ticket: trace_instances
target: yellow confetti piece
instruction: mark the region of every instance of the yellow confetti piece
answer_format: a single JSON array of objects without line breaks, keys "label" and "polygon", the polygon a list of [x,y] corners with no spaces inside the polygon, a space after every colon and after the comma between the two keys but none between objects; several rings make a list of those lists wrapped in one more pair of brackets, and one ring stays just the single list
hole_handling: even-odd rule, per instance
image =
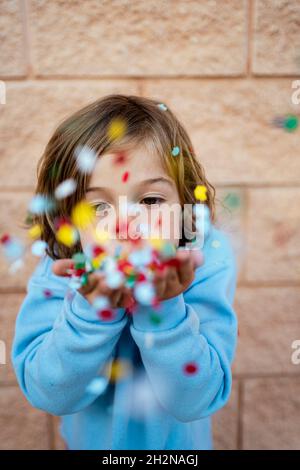
[{"label": "yellow confetti piece", "polygon": [[103,253],[92,259],[91,263],[93,268],[95,269],[99,269],[107,255],[105,254],[107,253]]},{"label": "yellow confetti piece", "polygon": [[121,119],[116,119],[112,120],[108,128],[108,129],[107,133],[110,140],[114,140],[122,138],[126,132],[127,126],[125,121]]},{"label": "yellow confetti piece", "polygon": [[69,247],[73,246],[76,242],[78,238],[77,232],[75,228],[69,224],[64,224],[59,227],[59,228],[56,233],[56,239],[61,243]]},{"label": "yellow confetti piece", "polygon": [[131,371],[131,363],[127,360],[122,360],[118,359],[107,365],[105,369],[106,376],[108,377],[111,382],[117,382],[117,381],[122,379],[129,375]]},{"label": "yellow confetti piece", "polygon": [[84,229],[88,227],[88,226],[92,224],[95,218],[95,209],[89,204],[85,201],[81,201],[73,208],[71,216],[71,219],[73,223],[76,227],[80,229]]},{"label": "yellow confetti piece", "polygon": [[30,238],[35,239],[40,238],[40,237],[42,233],[42,226],[39,224],[34,224],[28,231],[28,236],[29,234]]},{"label": "yellow confetti piece", "polygon": [[197,185],[195,189],[194,190],[194,194],[196,199],[201,201],[203,202],[207,200],[207,188],[203,185]]},{"label": "yellow confetti piece", "polygon": [[155,249],[157,250],[161,250],[162,249],[164,245],[164,241],[162,239],[156,238],[150,238],[149,241],[150,245]]}]

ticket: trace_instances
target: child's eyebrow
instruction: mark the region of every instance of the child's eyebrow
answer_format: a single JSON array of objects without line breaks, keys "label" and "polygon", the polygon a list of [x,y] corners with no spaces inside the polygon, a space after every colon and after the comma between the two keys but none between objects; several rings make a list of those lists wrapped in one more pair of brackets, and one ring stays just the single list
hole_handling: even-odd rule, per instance
[{"label": "child's eyebrow", "polygon": [[173,187],[173,183],[170,179],[163,177],[158,177],[156,178],[152,178],[144,180],[139,183],[140,187],[142,185],[158,183],[163,182],[161,183],[166,183],[171,186]]},{"label": "child's eyebrow", "polygon": [[98,186],[100,187],[91,187],[87,188],[86,192],[102,192],[106,194],[106,195],[110,195],[111,193],[110,194],[110,189],[108,188],[102,187]]},{"label": "child's eyebrow", "polygon": [[[137,184],[139,186],[147,185],[158,183],[165,183],[169,185],[173,188],[173,183],[170,179],[163,177],[157,177],[155,178],[150,178],[142,181]],[[110,189],[108,188],[97,186],[99,187],[89,187],[87,190],[87,192],[100,191],[108,193],[110,192]]]}]

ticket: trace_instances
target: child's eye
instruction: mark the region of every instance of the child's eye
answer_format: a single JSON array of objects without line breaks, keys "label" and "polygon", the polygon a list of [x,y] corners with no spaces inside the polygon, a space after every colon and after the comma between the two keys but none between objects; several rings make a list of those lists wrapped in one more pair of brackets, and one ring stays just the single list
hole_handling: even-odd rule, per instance
[{"label": "child's eye", "polygon": [[160,204],[164,202],[164,199],[160,197],[156,197],[155,196],[151,197],[146,197],[143,199],[142,199],[140,203],[142,204],[149,205]]},{"label": "child's eye", "polygon": [[107,210],[110,208],[110,204],[109,204],[105,202],[101,202],[99,203],[93,205],[93,206],[95,209],[96,215],[102,214]]}]

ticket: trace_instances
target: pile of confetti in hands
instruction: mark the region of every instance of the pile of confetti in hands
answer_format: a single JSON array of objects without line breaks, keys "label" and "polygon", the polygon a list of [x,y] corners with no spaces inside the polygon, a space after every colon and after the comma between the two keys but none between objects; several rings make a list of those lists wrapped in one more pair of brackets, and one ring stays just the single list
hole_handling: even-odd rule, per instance
[{"label": "pile of confetti in hands", "polygon": [[133,314],[138,304],[151,306],[153,310],[151,320],[156,323],[155,309],[159,306],[160,301],[176,296],[183,292],[193,280],[195,267],[202,262],[201,252],[194,250],[176,250],[172,242],[156,239],[140,239],[125,244],[115,240],[107,240],[101,244],[96,243],[89,246],[85,253],[79,252],[74,255],[72,259],[58,260],[53,264],[53,271],[57,276],[70,276],[69,287],[77,289],[85,296],[102,320],[110,320],[114,315],[114,308],[123,307]]}]

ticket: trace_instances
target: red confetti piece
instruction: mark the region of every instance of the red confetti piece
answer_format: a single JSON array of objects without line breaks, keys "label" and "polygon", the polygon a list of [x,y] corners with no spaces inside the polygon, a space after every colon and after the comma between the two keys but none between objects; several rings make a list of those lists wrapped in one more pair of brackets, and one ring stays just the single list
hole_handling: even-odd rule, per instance
[{"label": "red confetti piece", "polygon": [[48,298],[52,297],[52,293],[49,289],[45,289],[43,292],[44,296],[47,298]]},{"label": "red confetti piece", "polygon": [[124,152],[119,152],[115,155],[114,160],[114,164],[121,165],[119,164],[124,164],[126,162],[127,158],[126,153]]},{"label": "red confetti piece", "polygon": [[146,281],[146,277],[143,273],[139,273],[136,279],[137,282],[142,282]]},{"label": "red confetti piece", "polygon": [[10,236],[8,234],[4,234],[1,238],[0,240],[1,244],[5,244],[9,242],[10,240]]},{"label": "red confetti piece", "polygon": [[97,313],[100,319],[101,318],[103,320],[108,320],[112,319],[114,315],[113,316],[113,311],[110,309],[103,309]]},{"label": "red confetti piece", "polygon": [[196,363],[192,362],[191,362],[184,365],[184,372],[189,375],[193,375],[194,374],[198,371],[198,367]]},{"label": "red confetti piece", "polygon": [[129,172],[127,170],[122,176],[122,182],[124,182],[124,183],[128,181],[129,176]]},{"label": "red confetti piece", "polygon": [[98,246],[94,246],[93,249],[93,257],[96,257],[100,255],[105,251],[103,247]]}]

